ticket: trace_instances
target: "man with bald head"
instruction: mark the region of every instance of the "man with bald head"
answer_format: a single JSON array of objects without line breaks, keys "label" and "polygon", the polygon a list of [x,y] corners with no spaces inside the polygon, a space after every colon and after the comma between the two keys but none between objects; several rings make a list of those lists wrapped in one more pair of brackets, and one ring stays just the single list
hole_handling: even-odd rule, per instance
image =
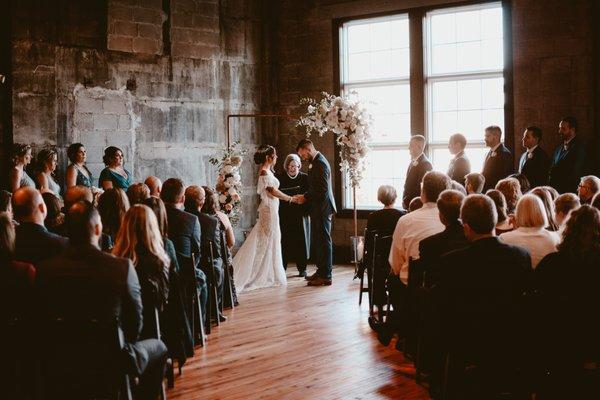
[{"label": "man with bald head", "polygon": [[63,197],[64,199],[65,215],[73,204],[79,201],[87,201],[93,204],[93,194],[90,188],[83,186],[73,186],[68,188],[65,192]]},{"label": "man with bald head", "polygon": [[16,235],[15,258],[18,260],[36,264],[42,260],[52,257],[62,252],[68,245],[68,239],[50,232],[44,227],[44,220],[47,214],[47,210],[42,197],[39,191],[31,187],[22,187],[15,192],[12,199],[15,219],[21,224],[16,229]]},{"label": "man with bald head", "polygon": [[160,197],[160,195],[162,187],[162,183],[160,179],[154,176],[150,176],[143,182],[147,185],[150,190],[150,195],[156,197]]}]

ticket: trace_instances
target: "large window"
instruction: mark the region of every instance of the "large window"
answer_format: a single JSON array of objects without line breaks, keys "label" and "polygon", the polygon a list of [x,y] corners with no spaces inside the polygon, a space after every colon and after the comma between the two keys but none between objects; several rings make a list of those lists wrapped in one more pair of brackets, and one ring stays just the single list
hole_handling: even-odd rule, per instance
[{"label": "large window", "polygon": [[[489,125],[504,127],[504,44],[502,9],[500,2],[479,5],[440,9],[418,14],[401,14],[392,16],[349,21],[340,25],[340,92],[360,97],[373,116],[371,152],[368,157],[366,176],[357,193],[358,208],[368,209],[379,207],[376,197],[377,187],[382,184],[393,184],[401,197],[410,156],[408,152],[408,142],[412,133],[424,134],[427,139],[427,153],[437,171],[446,171],[452,157],[447,148],[450,135],[459,132],[467,137],[469,144],[466,152],[471,161],[472,171],[481,171],[486,152],[483,140],[484,128]],[[417,25],[422,31],[422,36],[409,38],[409,18],[418,18]],[[342,192],[344,208],[352,208],[351,192],[344,181]],[[422,54],[423,60],[411,69],[410,55]],[[423,91],[411,91],[410,82],[424,84]],[[424,127],[419,131],[414,131],[415,126]],[[421,109],[413,104],[423,104]]]}]

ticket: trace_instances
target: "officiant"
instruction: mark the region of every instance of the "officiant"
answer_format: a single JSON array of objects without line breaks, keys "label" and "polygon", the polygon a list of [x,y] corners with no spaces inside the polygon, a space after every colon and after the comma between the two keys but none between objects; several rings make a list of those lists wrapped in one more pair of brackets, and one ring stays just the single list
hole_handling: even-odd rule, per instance
[{"label": "officiant", "polygon": [[[300,277],[305,277],[307,263],[310,252],[310,219],[308,215],[308,209],[306,204],[302,205],[280,201],[279,210],[283,266],[287,269],[288,262],[295,262],[297,266]],[[289,154],[284,161],[284,171],[276,176],[280,182],[279,190],[288,195],[293,196],[299,194],[305,194],[308,190],[308,175],[300,171],[301,165],[301,161],[298,155],[294,154]]]}]

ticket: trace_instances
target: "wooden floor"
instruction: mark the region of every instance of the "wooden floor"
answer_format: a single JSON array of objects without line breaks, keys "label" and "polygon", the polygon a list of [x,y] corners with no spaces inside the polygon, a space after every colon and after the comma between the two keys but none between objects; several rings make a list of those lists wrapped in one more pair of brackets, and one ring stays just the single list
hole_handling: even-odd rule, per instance
[{"label": "wooden floor", "polygon": [[368,310],[366,305],[358,306],[358,280],[353,281],[353,268],[337,266],[334,270],[333,286],[327,287],[307,287],[304,278],[294,277],[295,270],[288,270],[288,286],[264,289],[241,294],[239,307],[226,313],[228,321],[213,330],[204,348],[197,348],[196,356],[184,366],[183,376],[176,377],[175,388],[168,392],[168,399],[321,399],[429,399],[425,390],[413,381],[414,369],[394,347],[394,341],[387,349],[378,343],[367,322]]}]

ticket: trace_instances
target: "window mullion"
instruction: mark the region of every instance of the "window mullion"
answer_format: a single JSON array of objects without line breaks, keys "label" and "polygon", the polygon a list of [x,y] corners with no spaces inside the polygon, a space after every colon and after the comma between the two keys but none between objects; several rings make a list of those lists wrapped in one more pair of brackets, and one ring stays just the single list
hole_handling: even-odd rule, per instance
[{"label": "window mullion", "polygon": [[423,18],[424,14],[422,10],[414,10],[409,12],[409,32],[410,64],[410,86],[411,133],[425,134],[425,116],[424,81],[424,68],[423,29]]}]

